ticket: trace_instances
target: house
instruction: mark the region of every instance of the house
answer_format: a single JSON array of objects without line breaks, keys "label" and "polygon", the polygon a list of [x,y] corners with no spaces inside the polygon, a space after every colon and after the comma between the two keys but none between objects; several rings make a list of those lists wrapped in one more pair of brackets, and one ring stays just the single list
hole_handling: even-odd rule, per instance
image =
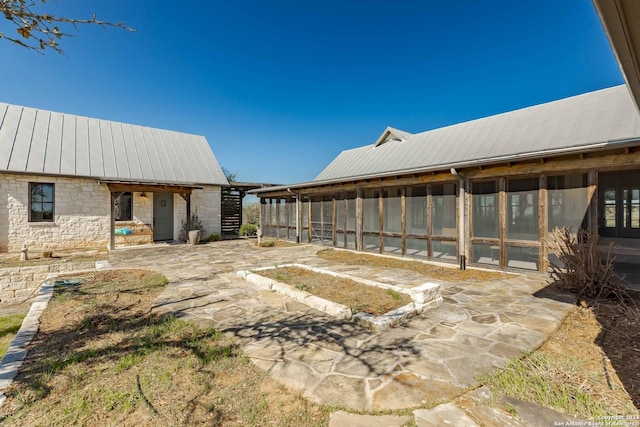
[{"label": "house", "polygon": [[261,200],[261,224],[263,235],[342,248],[420,258],[466,265],[546,272],[548,249],[545,242],[554,227],[584,228],[599,232],[604,249],[613,241],[619,271],[640,271],[640,116],[628,88],[623,85],[416,134],[388,127],[373,144],[343,151],[311,182],[254,190]]},{"label": "house", "polygon": [[200,136],[0,103],[0,198],[4,201],[0,206],[0,251],[18,251],[25,245],[30,249],[113,248],[117,245],[178,239],[181,229],[192,217],[187,213],[197,213],[207,234],[221,233],[220,206],[221,188],[228,183],[206,139]]}]

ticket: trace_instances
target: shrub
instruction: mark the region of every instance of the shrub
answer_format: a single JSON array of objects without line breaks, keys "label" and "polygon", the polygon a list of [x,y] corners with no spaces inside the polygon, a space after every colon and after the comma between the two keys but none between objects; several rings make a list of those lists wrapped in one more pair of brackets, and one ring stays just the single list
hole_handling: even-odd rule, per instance
[{"label": "shrub", "polygon": [[204,228],[201,221],[196,213],[191,213],[191,225],[190,230],[187,230],[187,222],[183,219],[181,222],[181,230],[179,234],[179,241],[187,241],[188,235],[188,231],[200,230],[202,235],[204,234]]},{"label": "shrub", "polygon": [[53,252],[51,251],[43,251],[42,255],[44,259],[45,258],[52,258],[53,254]]},{"label": "shrub", "polygon": [[243,224],[242,224],[239,230],[239,234],[242,236],[256,236],[258,227],[256,224],[252,224],[247,223]]},{"label": "shrub", "polygon": [[218,234],[211,234],[202,240],[204,241],[202,242],[209,242],[218,241],[222,240],[222,237]]},{"label": "shrub", "polygon": [[556,228],[551,234],[551,238],[547,243],[550,252],[556,255],[558,261],[549,260],[549,273],[560,285],[562,289],[575,294],[580,298],[584,297],[591,298],[615,298],[624,301],[627,294],[620,284],[622,278],[614,272],[613,263],[614,259],[611,255],[611,245],[605,259],[602,258],[598,249],[598,234],[581,229],[575,234],[566,228]]},{"label": "shrub", "polygon": [[275,245],[275,241],[271,241],[273,240],[269,241],[264,241],[260,243],[260,247],[274,247]]}]

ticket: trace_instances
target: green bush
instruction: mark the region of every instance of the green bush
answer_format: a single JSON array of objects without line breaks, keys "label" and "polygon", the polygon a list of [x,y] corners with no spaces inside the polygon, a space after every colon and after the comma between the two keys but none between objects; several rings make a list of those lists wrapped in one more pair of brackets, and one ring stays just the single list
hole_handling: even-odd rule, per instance
[{"label": "green bush", "polygon": [[246,224],[242,224],[239,230],[239,234],[242,236],[256,236],[257,234],[258,226],[255,224],[244,223]]},{"label": "green bush", "polygon": [[222,240],[222,237],[218,234],[210,234],[210,235],[204,238],[203,241],[204,242],[211,242],[218,241]]}]

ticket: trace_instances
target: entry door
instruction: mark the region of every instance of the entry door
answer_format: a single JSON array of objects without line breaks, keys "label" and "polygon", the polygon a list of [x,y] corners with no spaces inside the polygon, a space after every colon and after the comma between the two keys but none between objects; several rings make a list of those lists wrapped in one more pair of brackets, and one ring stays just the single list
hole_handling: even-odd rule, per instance
[{"label": "entry door", "polygon": [[640,171],[622,171],[620,172],[601,173],[598,178],[599,194],[599,201],[600,235],[609,237],[640,238]]},{"label": "entry door", "polygon": [[173,240],[173,195],[170,193],[154,193],[153,198],[153,204],[154,240],[158,241],[163,240]]}]

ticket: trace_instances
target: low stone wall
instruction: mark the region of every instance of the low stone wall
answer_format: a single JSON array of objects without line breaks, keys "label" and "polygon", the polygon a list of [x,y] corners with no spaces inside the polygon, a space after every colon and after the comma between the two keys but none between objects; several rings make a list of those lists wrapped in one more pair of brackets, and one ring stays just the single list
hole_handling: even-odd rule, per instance
[{"label": "low stone wall", "polygon": [[95,269],[95,262],[91,261],[86,262],[65,263],[7,268],[0,269],[0,302],[5,302],[16,303],[26,301],[35,297],[38,289],[49,273],[56,273],[80,270]]}]

